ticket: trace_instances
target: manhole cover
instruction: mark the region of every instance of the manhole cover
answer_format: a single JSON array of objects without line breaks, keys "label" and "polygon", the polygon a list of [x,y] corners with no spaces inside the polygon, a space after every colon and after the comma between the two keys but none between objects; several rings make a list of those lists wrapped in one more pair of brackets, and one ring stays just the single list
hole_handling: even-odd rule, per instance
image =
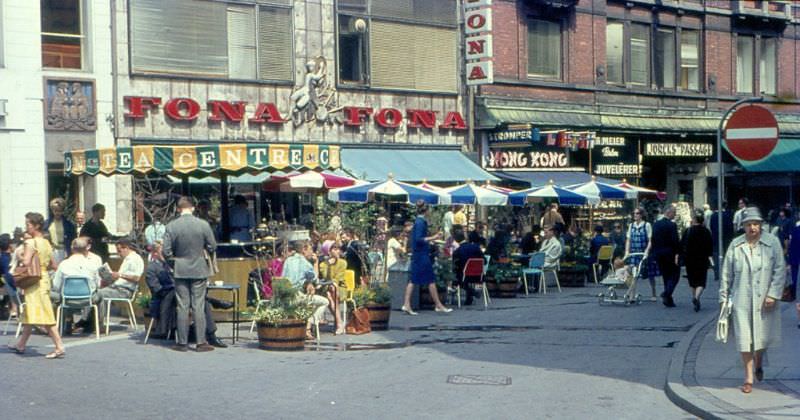
[{"label": "manhole cover", "polygon": [[447,381],[448,384],[465,385],[498,385],[500,386],[511,385],[511,377],[505,376],[481,375],[449,375]]}]

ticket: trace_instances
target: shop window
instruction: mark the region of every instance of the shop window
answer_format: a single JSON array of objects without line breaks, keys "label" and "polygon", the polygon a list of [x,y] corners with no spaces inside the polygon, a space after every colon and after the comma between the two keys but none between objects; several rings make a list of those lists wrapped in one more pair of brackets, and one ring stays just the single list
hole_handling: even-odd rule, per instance
[{"label": "shop window", "polygon": [[40,0],[42,59],[42,66],[48,68],[83,69],[84,43],[86,39],[82,16],[82,0]]},{"label": "shop window", "polygon": [[766,94],[776,95],[776,85],[777,67],[776,63],[777,57],[777,38],[769,38],[765,37],[760,39],[759,72],[759,81],[760,91]]},{"label": "shop window", "polygon": [[624,64],[623,46],[624,35],[624,25],[620,22],[608,22],[606,28],[606,52],[607,82],[621,84],[624,82],[623,74]]},{"label": "shop window", "polygon": [[681,40],[680,63],[680,87],[685,90],[700,90],[700,81],[699,51],[700,47],[699,32],[694,30],[682,30],[680,38]]},{"label": "shop window", "polygon": [[456,0],[338,0],[337,4],[338,18],[338,79],[341,84],[360,84],[378,88],[417,90],[443,92],[457,92],[458,31],[456,16]]},{"label": "shop window", "polygon": [[532,19],[528,21],[528,67],[527,71],[529,76],[560,79],[562,72],[562,64],[561,60],[562,52],[562,36],[560,23],[537,19]]},{"label": "shop window", "polygon": [[754,48],[755,40],[753,36],[737,35],[736,78],[736,88],[738,93],[743,93],[752,94],[754,91],[753,82],[754,84]]},{"label": "shop window", "polygon": [[131,68],[135,73],[182,74],[215,78],[288,81],[293,79],[293,37],[291,0],[259,0],[256,5],[241,2],[171,0],[130,0]]},{"label": "shop window", "polygon": [[675,31],[672,29],[659,28],[656,32],[656,36],[654,48],[655,58],[655,67],[654,76],[656,87],[664,89],[671,89],[675,87],[676,50],[675,35]]}]

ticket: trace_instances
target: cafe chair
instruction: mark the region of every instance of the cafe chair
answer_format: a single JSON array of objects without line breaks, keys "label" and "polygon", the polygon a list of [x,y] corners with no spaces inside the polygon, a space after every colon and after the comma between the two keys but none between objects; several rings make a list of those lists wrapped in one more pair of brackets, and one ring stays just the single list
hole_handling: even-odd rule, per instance
[{"label": "cafe chair", "polygon": [[606,245],[600,247],[597,254],[596,262],[592,264],[592,268],[594,280],[595,283],[598,284],[598,270],[602,270],[603,266],[606,265],[610,266],[612,262],[613,257],[614,245]]},{"label": "cafe chair", "polygon": [[64,277],[61,293],[61,302],[58,307],[56,317],[59,333],[63,335],[65,309],[76,309],[93,308],[95,328],[96,339],[100,339],[99,320],[98,309],[97,305],[92,302],[92,292],[89,285],[89,281],[88,277],[70,276]]},{"label": "cafe chair", "polygon": [[[153,325],[158,319],[159,318],[151,317],[150,321],[147,328],[145,337],[144,338],[143,344],[147,344],[147,342],[151,333]],[[171,329],[167,334],[166,339],[169,340],[172,333]],[[177,336],[176,339],[177,341]]]},{"label": "cafe chair", "polygon": [[345,334],[346,336],[347,317],[348,309],[347,305],[349,301],[354,309],[355,309],[354,293],[356,288],[355,277],[355,272],[352,270],[345,270],[344,279],[344,288],[342,288],[338,291],[340,303],[343,311],[342,321],[344,325]]},{"label": "cafe chair", "polygon": [[17,314],[15,315],[9,313],[9,316],[7,320],[3,335],[7,334],[9,326],[13,318],[17,323],[15,338],[20,335],[22,327],[21,318],[23,314],[25,307],[25,303],[21,299],[18,292],[14,297],[17,302]]},{"label": "cafe chair", "polygon": [[[536,252],[529,257],[528,267],[522,270],[523,278],[523,282],[526,296],[529,295],[528,277],[526,276],[530,275],[533,281],[537,275],[541,281],[544,272],[545,252]],[[541,292],[541,286],[540,289]]]},{"label": "cafe chair", "polygon": [[562,292],[557,274],[560,268],[560,261],[555,263],[555,265],[548,267],[543,267],[542,272],[539,283],[540,287],[540,292],[547,293],[547,282],[546,275],[548,272],[552,272],[555,279],[556,285],[558,289],[559,293]]},{"label": "cafe chair", "polygon": [[[263,282],[259,275],[259,278],[253,280],[252,285],[254,289],[256,297],[256,304],[254,313],[257,313],[262,307],[266,307],[270,301],[269,299],[264,299],[261,294],[262,292]],[[257,324],[257,320],[254,315],[250,328],[250,334],[252,334]],[[272,279],[274,281],[280,279],[280,277],[276,277]]]},{"label": "cafe chair", "polygon": [[485,276],[487,272],[491,260],[491,256],[489,255],[484,255],[484,259],[483,274]]},{"label": "cafe chair", "polygon": [[[462,273],[462,284],[468,278],[478,278],[481,286],[484,303],[484,309],[488,308],[489,298],[487,289],[484,283],[485,265],[485,260],[482,258],[471,258],[467,260]],[[460,284],[455,287],[456,289],[457,302],[459,309],[461,306],[461,292],[462,288]]]},{"label": "cafe chair", "polygon": [[117,302],[127,304],[129,325],[136,331],[138,329],[138,325],[133,307],[133,302],[138,292],[138,282],[130,298],[105,298],[103,301],[106,307],[106,311],[104,319],[105,327],[105,334],[108,336],[110,332],[110,316],[112,303]]}]

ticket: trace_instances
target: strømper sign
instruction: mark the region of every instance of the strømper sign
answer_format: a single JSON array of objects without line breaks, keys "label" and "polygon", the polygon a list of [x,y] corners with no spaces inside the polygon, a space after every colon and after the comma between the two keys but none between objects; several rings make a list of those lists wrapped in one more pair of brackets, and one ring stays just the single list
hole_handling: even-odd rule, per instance
[{"label": "str\u00f8mper sign", "polygon": [[[447,112],[440,122],[437,116],[437,111],[417,109],[407,109],[404,115],[399,109],[389,108],[374,109],[370,107],[344,106],[343,110],[344,116],[342,123],[347,126],[361,126],[371,117],[378,126],[389,129],[398,128],[405,120],[407,128],[432,129],[438,125],[439,130],[466,130],[466,124],[461,114],[455,111]],[[240,123],[246,119],[249,124],[269,124],[282,125],[288,120],[282,116],[274,103],[258,103],[253,113],[248,116],[246,110],[247,102],[237,101],[209,100],[207,104],[208,121],[216,123],[223,122]],[[173,98],[166,101],[163,105],[164,114],[170,119],[176,121],[196,121],[199,117],[202,108],[198,102],[190,98]],[[153,110],[162,105],[161,97],[126,96],[124,99],[127,106],[126,118],[136,120],[145,118],[148,110]]]}]

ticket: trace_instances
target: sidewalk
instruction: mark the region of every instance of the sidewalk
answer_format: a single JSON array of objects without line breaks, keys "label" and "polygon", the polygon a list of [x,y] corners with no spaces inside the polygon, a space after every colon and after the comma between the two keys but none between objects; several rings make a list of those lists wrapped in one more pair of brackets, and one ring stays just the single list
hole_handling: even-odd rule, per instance
[{"label": "sidewalk", "polygon": [[711,316],[695,325],[678,347],[672,359],[665,389],[669,398],[680,407],[702,418],[716,418],[780,419],[800,417],[800,332],[794,303],[781,303],[782,323],[782,342],[780,347],[769,349],[764,369],[764,381],[755,383],[751,395],[743,394],[739,389],[743,381],[743,370],[741,360],[733,342],[733,331],[727,344],[715,342],[716,315]]}]

